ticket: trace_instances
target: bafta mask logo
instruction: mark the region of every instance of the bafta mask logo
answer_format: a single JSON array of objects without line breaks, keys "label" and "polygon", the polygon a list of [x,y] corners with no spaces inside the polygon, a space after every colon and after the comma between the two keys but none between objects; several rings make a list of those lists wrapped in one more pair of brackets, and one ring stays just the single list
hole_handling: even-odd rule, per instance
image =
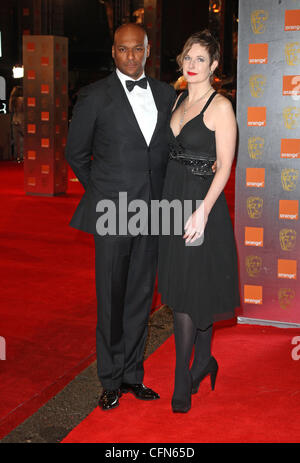
[{"label": "bafta mask logo", "polygon": [[27,112],[27,118],[28,122],[33,123],[31,122],[35,122],[36,116],[36,111],[32,109],[28,109]]},{"label": "bafta mask logo", "polygon": [[251,14],[251,22],[252,30],[254,34],[261,34],[265,32],[266,28],[266,22],[268,19],[269,15],[268,11],[262,10],[254,10]]},{"label": "bafta mask logo", "polygon": [[286,63],[290,66],[295,66],[300,65],[300,42],[290,42],[285,45],[285,53]]},{"label": "bafta mask logo", "polygon": [[266,81],[266,77],[264,75],[260,74],[256,74],[249,77],[249,84],[250,90],[252,97],[257,98],[263,96],[265,88]]},{"label": "bafta mask logo", "polygon": [[283,113],[284,124],[287,129],[292,130],[299,128],[300,124],[300,108],[298,107],[293,107],[292,106],[284,108]]},{"label": "bafta mask logo", "polygon": [[263,199],[259,197],[256,197],[252,196],[248,198],[247,199],[247,210],[249,217],[253,219],[257,219],[261,217],[262,216],[263,208]]},{"label": "bafta mask logo", "polygon": [[261,159],[263,154],[265,140],[261,137],[250,137],[248,140],[248,152],[251,159]]},{"label": "bafta mask logo", "polygon": [[46,96],[44,96],[40,98],[41,105],[41,109],[44,110],[50,109],[49,108],[50,105],[48,97]]},{"label": "bafta mask logo", "polygon": [[281,174],[281,178],[282,186],[285,191],[294,191],[296,188],[299,175],[299,170],[291,168],[286,168],[282,170]]},{"label": "bafta mask logo", "polygon": [[295,230],[291,229],[283,228],[285,229],[280,230],[279,235],[280,245],[282,250],[285,251],[291,251],[295,249],[296,243],[297,234]]},{"label": "bafta mask logo", "polygon": [[292,302],[295,297],[295,292],[293,289],[289,288],[280,288],[278,292],[278,296],[279,304],[282,309],[288,309],[290,306]]},{"label": "bafta mask logo", "polygon": [[251,255],[246,257],[246,269],[249,276],[254,277],[258,276],[259,272],[260,273],[262,266],[262,258],[258,256]]},{"label": "bafta mask logo", "polygon": [[48,124],[41,124],[40,128],[40,132],[43,137],[48,137],[50,134],[50,129]]},{"label": "bafta mask logo", "polygon": [[41,49],[43,53],[47,53],[49,50],[49,43],[46,41],[42,41],[41,44]]}]

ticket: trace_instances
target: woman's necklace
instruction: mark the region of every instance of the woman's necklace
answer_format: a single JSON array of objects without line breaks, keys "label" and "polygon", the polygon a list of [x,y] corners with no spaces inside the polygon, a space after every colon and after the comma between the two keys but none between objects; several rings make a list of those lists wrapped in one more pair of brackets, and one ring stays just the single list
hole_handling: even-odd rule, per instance
[{"label": "woman's necklace", "polygon": [[189,110],[191,108],[197,103],[203,99],[209,92],[211,89],[212,91],[212,87],[210,87],[205,93],[187,108],[186,107],[186,99],[184,100],[183,107],[183,111],[182,116],[179,123],[180,127],[181,127],[184,121],[185,116],[186,114]]}]

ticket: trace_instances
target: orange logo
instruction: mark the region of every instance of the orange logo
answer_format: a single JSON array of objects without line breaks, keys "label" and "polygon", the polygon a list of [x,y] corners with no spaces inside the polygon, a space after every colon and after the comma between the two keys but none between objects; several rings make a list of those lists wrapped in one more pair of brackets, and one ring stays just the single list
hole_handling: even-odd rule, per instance
[{"label": "orange logo", "polygon": [[32,150],[28,150],[27,153],[27,159],[30,160],[35,160],[36,158],[36,151]]},{"label": "orange logo", "polygon": [[249,63],[252,64],[267,64],[268,62],[268,44],[266,43],[260,43],[256,44],[249,44]]},{"label": "orange logo", "polygon": [[50,142],[48,138],[42,138],[41,141],[41,147],[45,148],[49,148],[50,144]]},{"label": "orange logo", "polygon": [[247,125],[250,126],[266,126],[266,107],[248,107],[248,116]]},{"label": "orange logo", "polygon": [[284,30],[287,31],[299,31],[300,29],[300,11],[299,9],[297,10],[286,10],[285,13],[285,25]]},{"label": "orange logo", "polygon": [[247,246],[252,246],[263,247],[263,242],[264,228],[249,227],[245,227],[245,240],[244,244]]},{"label": "orange logo", "polygon": [[30,80],[34,80],[36,78],[36,74],[34,70],[28,70],[27,75],[27,79]]},{"label": "orange logo", "polygon": [[278,278],[293,279],[297,279],[297,262],[296,260],[278,259],[278,275],[277,273]]},{"label": "orange logo", "polygon": [[41,87],[41,93],[44,94],[49,94],[49,85],[47,84],[42,84]]},{"label": "orange logo", "polygon": [[290,76],[283,76],[283,94],[284,96],[289,95],[300,95],[300,75],[292,75]]},{"label": "orange logo", "polygon": [[298,200],[279,200],[279,219],[298,220]]},{"label": "orange logo", "polygon": [[262,286],[250,285],[244,285],[244,303],[255,304],[262,304],[263,300],[263,288]]},{"label": "orange logo", "polygon": [[28,124],[27,127],[27,133],[34,134],[36,133],[36,125],[34,124]]},{"label": "orange logo", "polygon": [[265,168],[246,168],[246,186],[249,187],[262,187],[262,189],[265,185]]},{"label": "orange logo", "polygon": [[41,65],[44,66],[48,66],[49,64],[49,57],[41,57]]},{"label": "orange logo", "polygon": [[300,139],[282,139],[281,142],[281,158],[295,158],[299,159],[300,157]]},{"label": "orange logo", "polygon": [[34,97],[28,97],[27,100],[27,106],[30,107],[35,107],[36,105],[36,98]]},{"label": "orange logo", "polygon": [[41,112],[41,120],[44,121],[49,121],[49,112]]},{"label": "orange logo", "polygon": [[27,185],[30,186],[35,187],[36,185],[36,178],[34,177],[28,177],[27,181]]},{"label": "orange logo", "polygon": [[27,51],[29,51],[34,52],[35,50],[35,43],[33,42],[28,42],[27,45]]},{"label": "orange logo", "polygon": [[46,165],[42,165],[41,168],[41,173],[44,174],[49,174],[50,170],[50,166],[48,164]]}]

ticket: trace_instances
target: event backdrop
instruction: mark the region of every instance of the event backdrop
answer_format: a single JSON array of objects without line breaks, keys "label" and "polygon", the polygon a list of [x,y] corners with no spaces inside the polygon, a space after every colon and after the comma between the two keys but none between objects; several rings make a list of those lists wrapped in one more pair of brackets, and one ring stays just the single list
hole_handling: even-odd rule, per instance
[{"label": "event backdrop", "polygon": [[144,25],[146,29],[150,46],[151,46],[151,53],[146,63],[146,73],[154,78],[160,79],[161,59],[161,28],[162,6],[162,0],[144,0]]},{"label": "event backdrop", "polygon": [[300,168],[300,0],[239,0],[239,11],[237,114],[239,133],[239,144],[236,177],[236,200],[235,221],[240,267],[241,291],[243,317],[274,322],[300,323],[300,298],[299,277],[300,235],[299,216],[300,182],[299,174]]},{"label": "event backdrop", "polygon": [[39,195],[53,195],[65,193],[67,189],[68,167],[64,155],[68,126],[68,39],[60,36],[34,35],[23,35],[24,91],[24,118],[25,122],[24,145],[24,186],[26,194]]}]

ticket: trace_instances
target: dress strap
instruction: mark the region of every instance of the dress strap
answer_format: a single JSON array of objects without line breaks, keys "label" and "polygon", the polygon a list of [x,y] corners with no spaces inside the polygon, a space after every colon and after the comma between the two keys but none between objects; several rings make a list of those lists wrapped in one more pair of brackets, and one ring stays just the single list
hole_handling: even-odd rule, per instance
[{"label": "dress strap", "polygon": [[187,90],[185,90],[178,96],[177,100],[176,105],[173,111],[174,112],[179,106],[182,102],[184,98],[182,98],[187,96]]},{"label": "dress strap", "polygon": [[214,91],[211,95],[207,101],[200,114],[203,114],[211,102],[212,100],[218,92],[216,91]]}]

